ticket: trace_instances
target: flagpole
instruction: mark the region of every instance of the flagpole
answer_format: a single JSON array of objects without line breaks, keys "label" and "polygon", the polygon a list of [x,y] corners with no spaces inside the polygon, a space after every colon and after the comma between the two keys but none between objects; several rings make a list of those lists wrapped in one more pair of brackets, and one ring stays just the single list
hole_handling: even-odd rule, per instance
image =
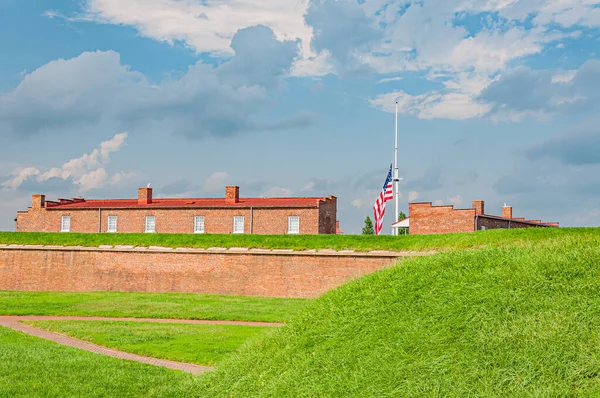
[{"label": "flagpole", "polygon": [[[394,173],[395,197],[395,214],[393,219],[394,224],[398,220],[399,210],[399,181],[398,158],[398,103],[396,100],[395,107],[395,149],[394,153],[395,157]],[[396,235],[398,231],[396,227]]]}]

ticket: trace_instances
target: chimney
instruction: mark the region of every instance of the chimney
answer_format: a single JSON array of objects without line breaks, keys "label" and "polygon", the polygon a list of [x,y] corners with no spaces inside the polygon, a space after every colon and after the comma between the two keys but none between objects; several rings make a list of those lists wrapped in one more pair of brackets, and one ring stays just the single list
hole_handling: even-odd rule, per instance
[{"label": "chimney", "polygon": [[502,217],[512,219],[512,206],[508,206],[504,205],[502,209]]},{"label": "chimney", "polygon": [[32,208],[36,209],[40,209],[45,207],[45,195],[37,194],[33,195],[32,196]]},{"label": "chimney", "polygon": [[477,215],[485,214],[484,209],[484,201],[482,200],[473,200],[472,202],[472,206],[475,210]]},{"label": "chimney", "polygon": [[138,204],[141,205],[147,205],[152,203],[152,188],[146,187],[148,188],[139,188],[138,191]]},{"label": "chimney", "polygon": [[239,187],[237,186],[226,186],[226,193],[225,198],[226,202],[231,203],[238,203],[239,201]]}]

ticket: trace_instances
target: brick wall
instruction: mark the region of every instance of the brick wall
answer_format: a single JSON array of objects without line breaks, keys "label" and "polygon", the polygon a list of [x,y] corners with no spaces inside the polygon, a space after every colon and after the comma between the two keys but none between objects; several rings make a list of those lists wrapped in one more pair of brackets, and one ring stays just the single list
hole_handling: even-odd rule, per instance
[{"label": "brick wall", "polygon": [[[28,212],[19,212],[17,218],[17,232],[60,232],[62,216],[70,216],[71,232],[95,233],[99,231],[98,227],[100,222],[100,232],[107,232],[108,216],[117,216],[117,233],[143,233],[145,229],[145,216],[155,216],[156,233],[194,233],[194,216],[204,216],[205,233],[212,234],[229,234],[233,232],[233,216],[244,216],[244,229],[246,234],[250,233],[252,218],[252,234],[288,234],[288,216],[300,216],[300,234],[335,233],[336,205],[334,199],[321,204],[322,208],[254,208],[211,208],[189,209],[122,209],[114,210],[104,209],[100,210],[96,209],[61,210],[30,208]],[[326,225],[325,213],[331,221],[331,225]]]},{"label": "brick wall", "polygon": [[337,198],[331,196],[320,202],[319,209],[319,234],[336,234],[337,208]]},{"label": "brick wall", "polygon": [[[530,228],[534,228],[538,226],[534,224],[542,224],[540,223],[534,223],[522,221],[515,219],[507,219],[488,217],[478,217],[477,222],[477,230],[488,229],[501,229]],[[549,224],[549,225],[558,227],[558,223]],[[546,225],[539,225],[543,227],[546,227]]]},{"label": "brick wall", "polygon": [[456,209],[452,206],[432,206],[430,202],[425,203],[409,203],[410,229],[410,234],[439,234],[461,232],[473,232],[475,229],[475,219],[476,209]]},{"label": "brick wall", "polygon": [[397,253],[311,253],[301,252],[281,253],[265,251],[234,252],[230,251],[216,252],[197,250],[165,250],[137,249],[66,248],[0,247],[0,290],[89,292],[97,291],[154,292],[180,292],[237,295],[251,295],[281,297],[315,297],[348,281],[394,264],[401,259]]}]

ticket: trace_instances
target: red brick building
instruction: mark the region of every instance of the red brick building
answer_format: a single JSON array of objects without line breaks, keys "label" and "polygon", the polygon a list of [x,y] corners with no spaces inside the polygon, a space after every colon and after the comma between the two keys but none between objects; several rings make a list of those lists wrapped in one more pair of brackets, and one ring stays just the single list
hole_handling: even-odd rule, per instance
[{"label": "red brick building", "polygon": [[554,222],[548,223],[542,223],[541,220],[527,220],[523,218],[513,218],[512,207],[506,205],[502,209],[502,216],[497,216],[486,214],[484,210],[484,200],[476,200],[472,202],[472,208],[464,209],[454,209],[454,206],[432,206],[431,202],[421,203],[409,203],[410,228],[409,228],[410,234],[438,234],[460,232],[471,232],[479,230],[494,229],[499,229],[543,227],[557,227],[560,225]]},{"label": "red brick building", "polygon": [[32,207],[17,213],[16,228],[17,232],[76,232],[95,233],[104,232],[135,233],[154,232],[158,233],[257,234],[336,234],[337,199],[333,196],[316,198],[240,198],[238,186],[227,186],[225,198],[194,198],[152,199],[152,188],[139,188],[137,199],[88,200],[82,198],[62,199],[55,201],[46,201],[45,195],[32,195]]}]

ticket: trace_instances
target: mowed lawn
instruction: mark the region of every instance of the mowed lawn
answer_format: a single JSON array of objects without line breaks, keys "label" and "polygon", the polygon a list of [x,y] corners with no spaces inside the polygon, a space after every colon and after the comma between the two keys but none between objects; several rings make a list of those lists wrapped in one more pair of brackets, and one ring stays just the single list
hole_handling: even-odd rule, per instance
[{"label": "mowed lawn", "polygon": [[56,292],[34,292],[0,291],[0,315],[56,315],[152,318],[185,319],[226,320],[276,322],[285,322],[303,309],[311,299],[288,299],[264,297],[209,295],[182,293],[131,293],[109,292],[76,293]]},{"label": "mowed lawn", "polygon": [[26,323],[39,328],[63,334],[96,344],[136,354],[158,358],[203,365],[215,365],[226,355],[236,350],[249,339],[260,337],[275,329],[271,327],[266,327],[227,325],[205,325],[156,323],[117,321],[33,321]]},{"label": "mowed lawn", "polygon": [[0,397],[137,397],[174,396],[170,391],[183,389],[198,377],[187,373],[139,363],[112,358],[60,345],[5,328],[0,326]]}]

